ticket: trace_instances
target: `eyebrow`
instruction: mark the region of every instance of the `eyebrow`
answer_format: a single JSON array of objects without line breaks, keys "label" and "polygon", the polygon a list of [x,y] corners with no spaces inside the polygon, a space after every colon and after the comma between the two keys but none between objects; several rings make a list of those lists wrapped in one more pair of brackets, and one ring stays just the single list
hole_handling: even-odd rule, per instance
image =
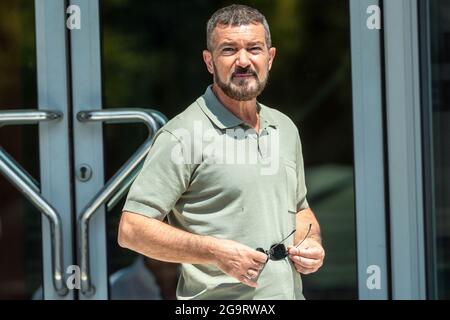
[{"label": "eyebrow", "polygon": [[266,44],[260,41],[255,41],[257,42],[250,42],[249,41],[248,46],[252,46],[259,45],[263,46]]},{"label": "eyebrow", "polygon": [[222,48],[226,46],[231,46],[236,45],[236,42],[226,41],[219,45],[219,48]]},{"label": "eyebrow", "polygon": [[[219,45],[219,48],[222,48],[226,46],[232,46],[238,44],[234,41],[226,41]],[[247,42],[247,47],[249,47],[257,45],[264,46],[264,43],[260,41],[252,41],[248,43]]]}]

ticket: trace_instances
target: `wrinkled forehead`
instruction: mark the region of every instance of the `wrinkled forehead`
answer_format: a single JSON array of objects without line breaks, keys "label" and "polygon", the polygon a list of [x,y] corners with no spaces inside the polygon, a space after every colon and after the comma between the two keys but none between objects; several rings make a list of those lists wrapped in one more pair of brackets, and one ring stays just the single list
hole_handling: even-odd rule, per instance
[{"label": "wrinkled forehead", "polygon": [[229,25],[219,24],[214,28],[213,35],[213,41],[215,46],[219,45],[226,42],[229,43],[236,43],[240,44],[261,42],[265,43],[266,39],[265,34],[265,29],[261,23],[252,23],[247,25],[233,26]]}]

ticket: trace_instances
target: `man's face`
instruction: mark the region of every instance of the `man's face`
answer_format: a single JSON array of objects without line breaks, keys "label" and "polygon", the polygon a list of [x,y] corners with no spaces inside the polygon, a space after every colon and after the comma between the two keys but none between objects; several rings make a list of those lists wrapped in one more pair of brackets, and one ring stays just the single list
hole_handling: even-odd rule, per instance
[{"label": "man's face", "polygon": [[205,62],[210,73],[214,74],[214,81],[222,90],[226,95],[235,100],[242,101],[247,101],[257,97],[263,90],[267,82],[269,73],[275,53],[275,48],[268,48],[265,39],[265,29],[261,23],[238,26],[229,26],[219,25],[214,29],[213,36],[213,47],[211,52],[205,50],[203,54]]}]

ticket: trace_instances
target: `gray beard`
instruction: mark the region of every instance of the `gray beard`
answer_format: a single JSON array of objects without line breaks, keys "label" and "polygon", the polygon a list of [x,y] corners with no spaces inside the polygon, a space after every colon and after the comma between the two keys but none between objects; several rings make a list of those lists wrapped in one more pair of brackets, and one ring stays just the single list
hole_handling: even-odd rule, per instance
[{"label": "gray beard", "polygon": [[214,72],[214,80],[215,82],[227,96],[235,100],[240,101],[248,101],[253,99],[260,95],[264,89],[267,83],[269,73],[267,73],[267,77],[261,82],[257,76],[255,78],[257,85],[255,89],[248,89],[248,80],[244,79],[240,80],[237,85],[232,83],[231,84],[231,80],[227,81],[226,83],[219,78],[215,64],[213,64]]}]

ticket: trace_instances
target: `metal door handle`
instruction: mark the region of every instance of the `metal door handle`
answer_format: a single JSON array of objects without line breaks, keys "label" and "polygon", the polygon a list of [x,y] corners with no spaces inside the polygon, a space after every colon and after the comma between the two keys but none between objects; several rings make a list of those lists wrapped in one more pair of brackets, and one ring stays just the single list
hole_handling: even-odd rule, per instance
[{"label": "metal door handle", "polygon": [[[42,197],[38,184],[4,149],[0,147],[0,171],[37,209],[41,211],[50,222],[51,232],[52,271],[53,275],[53,284],[56,291],[60,296],[66,295],[68,291],[64,277],[63,269],[63,257],[62,232],[61,219],[57,211]],[[15,124],[37,124],[44,121],[58,120],[62,117],[61,113],[52,111],[34,110],[19,110],[15,111],[4,111],[0,112],[0,126]]]},{"label": "metal door handle", "polygon": [[127,183],[127,178],[132,174],[136,175],[138,165],[143,161],[151,146],[154,135],[160,127],[165,124],[167,120],[164,115],[154,110],[148,109],[114,109],[110,110],[98,110],[82,111],[77,114],[77,119],[81,122],[129,123],[132,122],[143,122],[149,130],[149,136],[133,155],[114,175],[83,209],[80,214],[78,220],[78,233],[80,265],[81,273],[81,290],[84,295],[89,296],[95,294],[95,289],[91,282],[89,254],[89,221],[98,209],[115,195],[119,190],[124,190],[123,185]]},{"label": "metal door handle", "polygon": [[18,124],[38,124],[39,122],[46,121],[58,120],[58,119],[62,118],[62,114],[56,111],[34,110],[29,110],[8,110],[0,112],[0,127],[5,125]]},{"label": "metal door handle", "polygon": [[[143,164],[142,160],[138,165],[126,178],[121,185],[117,192],[116,191],[106,204],[106,208],[108,212],[112,210],[115,206],[122,198],[128,190],[132,183],[139,173]],[[162,113],[156,110],[150,109],[146,109],[151,112],[152,115],[158,123],[159,127],[164,126],[168,122],[168,118]]]}]

